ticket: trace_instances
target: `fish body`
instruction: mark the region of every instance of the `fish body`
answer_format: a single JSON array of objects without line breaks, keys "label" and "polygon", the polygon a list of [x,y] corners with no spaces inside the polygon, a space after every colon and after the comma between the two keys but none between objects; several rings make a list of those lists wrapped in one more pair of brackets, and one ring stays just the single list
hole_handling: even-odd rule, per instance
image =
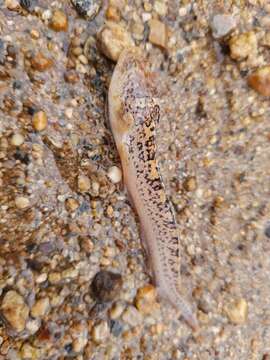
[{"label": "fish body", "polygon": [[125,185],[127,189],[139,218],[143,245],[146,251],[159,296],[168,300],[177,309],[192,328],[196,329],[198,325],[196,318],[189,306],[180,294],[180,241],[175,220],[174,212],[165,191],[158,165],[156,150],[156,128],[160,115],[160,108],[151,92],[151,80],[145,69],[141,54],[137,48],[131,48],[123,51],[114,70],[109,88],[108,101],[108,113],[110,124],[121,161]]}]

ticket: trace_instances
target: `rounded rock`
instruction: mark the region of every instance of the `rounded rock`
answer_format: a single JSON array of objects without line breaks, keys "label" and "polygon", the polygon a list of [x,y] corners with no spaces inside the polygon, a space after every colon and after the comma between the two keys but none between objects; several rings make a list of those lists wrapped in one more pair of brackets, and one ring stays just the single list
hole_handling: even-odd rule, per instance
[{"label": "rounded rock", "polygon": [[53,63],[52,59],[49,58],[45,56],[42,52],[38,52],[36,55],[31,58],[31,65],[33,69],[41,72],[45,71],[52,67]]},{"label": "rounded rock", "polygon": [[141,313],[146,314],[150,314],[154,309],[157,304],[156,301],[156,292],[155,287],[149,284],[145,286],[144,286],[139,289],[138,289],[135,300],[135,305],[136,307]]},{"label": "rounded rock", "polygon": [[1,311],[3,316],[7,321],[10,325],[13,328],[18,332],[22,332],[25,328],[29,313],[29,309],[27,305],[26,305],[22,296],[15,291],[11,290],[6,293],[2,301],[1,307]]},{"label": "rounded rock", "polygon": [[31,316],[35,318],[42,317],[46,315],[49,310],[50,306],[50,302],[48,297],[37,300],[36,302],[33,306],[31,310]]},{"label": "rounded rock", "polygon": [[107,302],[113,300],[119,293],[122,287],[123,282],[122,277],[120,274],[115,273],[108,271],[102,270],[96,274],[91,284],[91,292],[94,298],[98,301],[103,302]]},{"label": "rounded rock", "polygon": [[11,144],[14,146],[19,146],[23,144],[24,142],[24,137],[23,135],[19,133],[16,133],[12,135],[11,140]]},{"label": "rounded rock", "polygon": [[55,10],[53,13],[50,24],[51,29],[52,29],[57,32],[63,31],[67,31],[68,27],[68,20],[66,15],[63,11],[59,10]]},{"label": "rounded rock", "polygon": [[120,170],[117,166],[113,166],[109,168],[108,172],[108,176],[111,181],[111,182],[115,184],[120,182],[122,178],[122,173],[121,168]]},{"label": "rounded rock", "polygon": [[30,203],[29,199],[27,197],[21,196],[17,196],[15,199],[15,204],[18,209],[27,209],[25,208],[29,207]]},{"label": "rounded rock", "polygon": [[85,192],[89,190],[90,188],[90,181],[88,177],[84,175],[79,175],[78,178],[78,188],[81,192]]},{"label": "rounded rock", "polygon": [[43,111],[37,111],[33,116],[32,123],[35,130],[39,132],[40,131],[42,131],[46,129],[48,122],[46,113]]},{"label": "rounded rock", "polygon": [[91,334],[94,341],[94,342],[98,344],[103,343],[106,341],[110,334],[109,326],[108,325],[107,321],[99,321],[92,329],[92,330]]},{"label": "rounded rock", "polygon": [[250,31],[251,32],[241,33],[243,34],[233,36],[229,41],[230,53],[231,58],[239,61],[251,56],[257,54],[257,40],[256,36],[254,32]]},{"label": "rounded rock", "polygon": [[212,34],[215,39],[218,39],[226,36],[227,35],[235,28],[236,24],[235,20],[232,15],[226,14],[216,14],[213,18],[211,24]]},{"label": "rounded rock", "polygon": [[132,47],[134,44],[132,39],[130,35],[125,28],[118,24],[109,22],[98,32],[98,42],[101,50],[105,56],[112,60],[116,62],[120,55],[123,50],[128,47]]},{"label": "rounded rock", "polygon": [[270,96],[270,66],[268,65],[269,66],[265,66],[258,69],[254,72],[248,77],[248,85],[260,94],[264,96]]}]

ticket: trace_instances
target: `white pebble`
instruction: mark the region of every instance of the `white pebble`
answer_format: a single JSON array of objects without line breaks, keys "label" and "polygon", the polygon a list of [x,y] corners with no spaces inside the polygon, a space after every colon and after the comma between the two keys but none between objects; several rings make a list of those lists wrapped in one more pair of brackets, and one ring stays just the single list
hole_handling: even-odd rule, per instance
[{"label": "white pebble", "polygon": [[117,166],[113,166],[109,169],[108,174],[108,176],[111,181],[115,184],[121,181],[122,177],[122,173],[121,168],[120,170]]},{"label": "white pebble", "polygon": [[14,146],[19,146],[23,144],[24,140],[24,136],[22,134],[18,133],[14,134],[13,135],[11,138],[11,144]]},{"label": "white pebble", "polygon": [[15,203],[16,207],[20,209],[24,209],[28,207],[30,203],[29,199],[26,197],[21,196],[17,196],[15,199]]}]

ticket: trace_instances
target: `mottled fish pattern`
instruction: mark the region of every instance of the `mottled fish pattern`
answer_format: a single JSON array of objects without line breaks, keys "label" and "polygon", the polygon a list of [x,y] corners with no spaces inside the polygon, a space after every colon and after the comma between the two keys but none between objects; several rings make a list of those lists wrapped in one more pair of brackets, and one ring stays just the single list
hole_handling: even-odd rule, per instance
[{"label": "mottled fish pattern", "polygon": [[121,159],[125,183],[138,214],[140,222],[143,244],[146,250],[159,294],[168,300],[180,311],[185,319],[193,328],[197,328],[197,321],[189,306],[180,295],[180,243],[173,209],[167,197],[158,166],[156,151],[156,138],[155,131],[160,115],[160,108],[150,91],[151,84],[148,76],[144,69],[140,54],[137,49],[128,49],[123,52],[114,71],[110,86],[108,100],[110,122],[115,140]]}]

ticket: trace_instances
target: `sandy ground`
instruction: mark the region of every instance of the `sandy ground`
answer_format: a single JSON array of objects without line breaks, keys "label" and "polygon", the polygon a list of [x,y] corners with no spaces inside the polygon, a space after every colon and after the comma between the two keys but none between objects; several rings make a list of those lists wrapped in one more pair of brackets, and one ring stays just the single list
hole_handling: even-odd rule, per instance
[{"label": "sandy ground", "polygon": [[[91,10],[97,1],[77,1],[77,9],[68,1],[20,1],[0,1],[0,322],[0,359],[73,359],[218,360],[270,360],[270,186],[270,130],[269,115],[270,75],[262,80],[262,87],[249,81],[251,74],[268,65],[270,57],[270,7],[267,1],[144,1],[112,0],[103,4],[94,19],[78,15],[78,7],[82,2]],[[114,50],[131,42],[143,49],[147,65],[155,74],[162,113],[157,138],[160,166],[167,192],[174,206],[182,243],[182,274],[183,292],[195,307],[201,328],[194,334],[169,305],[156,299],[140,242],[137,220],[120,178],[120,162],[106,118],[106,95],[114,65]],[[120,40],[112,30],[108,41],[95,39],[107,18],[121,28]]]}]

